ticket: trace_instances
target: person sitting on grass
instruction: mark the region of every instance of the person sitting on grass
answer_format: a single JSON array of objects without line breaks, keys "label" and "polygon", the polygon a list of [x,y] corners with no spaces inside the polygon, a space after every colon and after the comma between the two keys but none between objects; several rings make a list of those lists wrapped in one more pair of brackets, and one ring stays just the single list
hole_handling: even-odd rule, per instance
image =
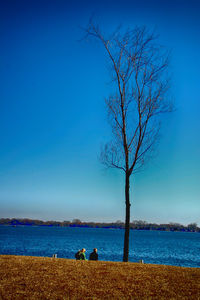
[{"label": "person sitting on grass", "polygon": [[90,254],[89,259],[89,260],[93,260],[97,261],[98,259],[98,257],[97,248],[94,248],[92,253]]},{"label": "person sitting on grass", "polygon": [[86,249],[84,247],[80,252],[80,260],[87,260],[86,258],[85,251],[86,253]]}]

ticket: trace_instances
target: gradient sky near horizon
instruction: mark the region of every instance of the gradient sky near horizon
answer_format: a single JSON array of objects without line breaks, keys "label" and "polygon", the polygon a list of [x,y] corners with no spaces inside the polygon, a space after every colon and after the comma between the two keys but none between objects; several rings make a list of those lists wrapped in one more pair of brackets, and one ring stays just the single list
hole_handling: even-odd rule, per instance
[{"label": "gradient sky near horizon", "polygon": [[159,223],[178,222],[184,224],[196,222],[200,225],[200,81],[199,73],[200,65],[200,2],[192,0],[188,1],[154,1],[150,0],[132,1],[83,1],[41,0],[17,1],[3,0],[0,5],[0,149],[0,218],[9,217],[23,217],[46,220],[71,220],[77,217],[83,221],[108,221],[124,220],[125,205],[124,200],[124,176],[117,170],[105,170],[98,160],[101,145],[110,139],[110,129],[107,123],[104,100],[109,94],[109,75],[104,50],[97,41],[81,41],[84,35],[82,28],[87,25],[89,19],[93,14],[105,33],[110,32],[120,24],[125,28],[137,25],[146,25],[150,30],[154,28],[159,35],[158,42],[172,50],[171,68],[172,78],[172,93],[176,108],[175,112],[164,117],[162,129],[162,136],[156,157],[150,161],[145,170],[132,177],[131,186],[131,220],[142,220]]}]

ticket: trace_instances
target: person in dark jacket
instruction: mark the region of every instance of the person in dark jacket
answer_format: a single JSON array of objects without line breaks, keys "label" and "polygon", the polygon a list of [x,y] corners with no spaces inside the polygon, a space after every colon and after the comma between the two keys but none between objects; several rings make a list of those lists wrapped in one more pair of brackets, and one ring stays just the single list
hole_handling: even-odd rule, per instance
[{"label": "person in dark jacket", "polygon": [[90,254],[89,259],[89,260],[93,260],[97,261],[98,259],[98,257],[97,248],[94,248],[92,253]]}]

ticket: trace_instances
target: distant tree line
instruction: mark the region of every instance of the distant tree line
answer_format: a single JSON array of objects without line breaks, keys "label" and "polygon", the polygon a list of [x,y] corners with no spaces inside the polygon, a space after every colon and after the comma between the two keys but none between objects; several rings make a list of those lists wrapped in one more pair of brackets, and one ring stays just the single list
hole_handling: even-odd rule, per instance
[{"label": "distant tree line", "polygon": [[[12,219],[8,218],[0,218],[0,225],[15,226],[21,226],[19,225],[28,226],[46,226],[69,227],[75,227],[98,228],[107,228],[120,229],[124,229],[125,225],[122,221],[119,220],[115,222],[106,223],[94,222],[83,222],[79,219],[75,219],[71,221],[50,221],[34,220],[26,218],[21,219],[13,218]],[[197,225],[197,223],[191,223],[185,226],[181,224],[177,223],[162,224],[150,223],[140,220],[135,220],[130,223],[130,228],[136,230],[152,230],[169,231],[173,231],[196,232],[200,232],[200,228]]]}]

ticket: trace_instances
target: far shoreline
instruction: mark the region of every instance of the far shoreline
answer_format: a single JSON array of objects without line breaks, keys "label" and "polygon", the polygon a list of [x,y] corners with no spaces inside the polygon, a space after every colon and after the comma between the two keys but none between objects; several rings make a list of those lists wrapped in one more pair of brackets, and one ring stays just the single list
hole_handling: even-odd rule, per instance
[{"label": "far shoreline", "polygon": [[[9,226],[16,227],[21,226],[44,227],[55,227],[78,228],[92,228],[99,229],[97,228],[108,229],[124,229],[124,223],[119,221],[115,222],[104,223],[100,222],[83,222],[77,219],[73,221],[46,221],[29,219],[25,218],[21,219],[15,218],[9,219],[11,218],[0,218],[0,226]],[[143,230],[150,231],[155,231],[178,232],[191,232],[200,233],[200,229],[196,223],[192,223],[185,226],[181,224],[177,223],[161,224],[152,223],[148,223],[144,221],[135,221],[130,224],[130,230],[145,231]]]},{"label": "far shoreline", "polygon": [[[81,226],[64,226],[46,225],[27,225],[22,224],[18,225],[9,225],[5,224],[5,225],[0,224],[0,227],[11,227],[15,228],[19,227],[30,227],[51,228],[75,228],[86,229],[84,228],[91,229],[100,229],[117,230],[124,230],[124,228],[118,227],[99,227]],[[171,232],[186,233],[200,233],[200,231],[194,231],[176,230],[172,230],[154,229],[140,229],[130,228],[130,231],[151,231],[164,232],[168,232],[173,233]]]}]

